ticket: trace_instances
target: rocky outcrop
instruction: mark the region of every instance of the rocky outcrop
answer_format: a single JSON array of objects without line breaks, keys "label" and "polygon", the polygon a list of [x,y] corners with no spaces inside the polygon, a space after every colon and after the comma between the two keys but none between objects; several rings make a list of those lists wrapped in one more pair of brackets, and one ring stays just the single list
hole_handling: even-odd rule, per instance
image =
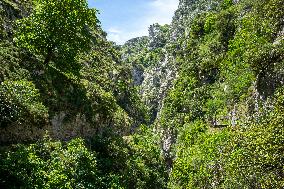
[{"label": "rocky outcrop", "polygon": [[170,41],[171,43],[175,43],[177,41],[181,38],[186,37],[189,35],[189,31],[191,23],[195,17],[203,12],[205,12],[209,10],[215,9],[220,2],[220,0],[209,0],[211,1],[205,0],[180,0],[178,8],[176,11],[171,24],[170,29]]},{"label": "rocky outcrop", "polygon": [[51,123],[47,125],[37,126],[25,124],[13,124],[6,127],[1,127],[0,130],[1,133],[0,138],[0,144],[7,144],[23,142],[27,142],[34,141],[42,139],[47,132],[51,138],[61,140],[69,140],[76,137],[82,137],[87,138],[93,136],[97,132],[97,128],[93,127],[90,123],[87,122],[85,116],[79,114],[71,120],[66,121],[66,112],[61,112],[56,115],[51,119]]},{"label": "rocky outcrop", "polygon": [[[148,107],[150,111],[151,117],[151,123],[155,120],[162,106],[162,102],[171,86],[173,81],[176,77],[177,70],[175,64],[175,58],[172,53],[167,50],[166,43],[166,36],[168,33],[164,31],[167,30],[168,26],[162,26],[155,24],[157,25],[152,25],[149,29],[149,42],[143,44],[145,45],[143,49],[138,48],[142,46],[141,43],[141,39],[134,39],[127,42],[123,48],[128,48],[132,50],[124,50],[124,59],[132,66],[133,85],[138,86],[142,100]],[[127,52],[131,52],[131,54],[127,54]],[[127,59],[127,56],[132,57]],[[135,51],[132,49],[138,49]]]},{"label": "rocky outcrop", "polygon": [[169,25],[166,25],[162,26],[156,23],[156,24],[151,25],[149,28],[149,49],[163,48],[167,43],[168,39],[168,35]]},{"label": "rocky outcrop", "polygon": [[168,91],[172,86],[173,82],[177,75],[177,69],[174,64],[174,57],[166,53],[164,59],[155,66],[145,70],[144,75],[144,80],[141,86],[140,87],[140,92],[143,100],[152,111],[151,120],[152,122],[157,118],[162,107],[163,101],[166,96]]},{"label": "rocky outcrop", "polygon": [[[189,33],[189,26],[194,18],[194,17],[203,12],[216,8],[220,1],[216,0],[209,1],[205,0],[180,0],[179,6],[174,16],[171,24],[162,26],[158,24],[154,24],[149,27],[149,36],[147,37],[135,38],[130,40],[122,47],[123,59],[127,62],[132,65],[133,82],[135,86],[139,86],[140,93],[143,100],[150,110],[152,123],[157,118],[162,107],[163,101],[167,94],[167,92],[172,86],[174,81],[178,74],[178,65],[175,60],[176,52],[183,48],[179,45],[183,42],[178,40],[190,34]],[[172,48],[173,44],[177,47]]]}]

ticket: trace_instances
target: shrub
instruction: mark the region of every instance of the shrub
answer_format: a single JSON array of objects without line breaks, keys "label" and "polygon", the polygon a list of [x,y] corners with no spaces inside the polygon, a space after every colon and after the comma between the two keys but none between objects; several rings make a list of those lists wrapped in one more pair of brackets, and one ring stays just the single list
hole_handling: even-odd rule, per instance
[{"label": "shrub", "polygon": [[15,81],[11,81],[7,80],[2,82],[0,86],[0,125],[2,126],[13,122],[22,123],[31,121],[35,123],[42,123],[48,118],[48,113],[46,107],[40,102],[40,98],[39,91],[35,87],[33,83],[25,80]]},{"label": "shrub", "polygon": [[83,139],[75,139],[65,144],[61,142],[53,142],[47,139],[45,141],[32,144],[27,146],[23,145],[19,145],[12,151],[7,152],[1,157],[0,164],[0,186],[4,188],[95,188],[99,182],[99,178],[97,174],[95,153],[91,152],[86,148]]}]

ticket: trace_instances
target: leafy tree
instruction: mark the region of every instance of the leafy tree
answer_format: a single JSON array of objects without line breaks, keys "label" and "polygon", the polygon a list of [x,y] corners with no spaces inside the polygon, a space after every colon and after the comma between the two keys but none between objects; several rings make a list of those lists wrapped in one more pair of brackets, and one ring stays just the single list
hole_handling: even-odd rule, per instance
[{"label": "leafy tree", "polygon": [[35,54],[42,55],[45,57],[44,63],[47,64],[56,57],[63,62],[72,62],[74,59],[80,52],[87,51],[90,47],[92,40],[92,32],[97,26],[98,21],[96,15],[96,10],[88,8],[87,0],[63,0],[59,1],[55,0],[34,0],[34,11],[30,16],[20,20],[17,22],[18,28],[16,35],[16,42],[22,46],[28,49]]}]

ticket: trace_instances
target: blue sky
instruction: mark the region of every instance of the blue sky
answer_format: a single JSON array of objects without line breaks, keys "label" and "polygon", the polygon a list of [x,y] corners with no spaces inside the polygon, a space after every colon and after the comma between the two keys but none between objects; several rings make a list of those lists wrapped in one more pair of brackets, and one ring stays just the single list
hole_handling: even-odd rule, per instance
[{"label": "blue sky", "polygon": [[99,17],[102,27],[108,34],[108,39],[114,41],[119,44],[122,44],[126,41],[132,38],[141,36],[148,35],[148,28],[151,24],[155,23],[164,24],[170,23],[175,10],[177,9],[179,0],[89,0],[89,7],[94,7],[100,11]]}]

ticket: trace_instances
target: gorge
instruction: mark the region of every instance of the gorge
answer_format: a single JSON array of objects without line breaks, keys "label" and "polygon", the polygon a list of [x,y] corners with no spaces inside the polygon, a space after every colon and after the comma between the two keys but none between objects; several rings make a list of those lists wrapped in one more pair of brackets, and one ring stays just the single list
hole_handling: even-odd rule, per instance
[{"label": "gorge", "polygon": [[162,25],[155,23],[149,27],[149,35],[131,39],[123,45],[118,45],[106,39],[106,32],[102,30],[95,9],[89,8],[86,0],[0,0],[0,184],[0,188],[178,188],[248,188],[271,188],[280,189],[284,187],[284,30],[284,0],[180,0],[171,24]]}]

